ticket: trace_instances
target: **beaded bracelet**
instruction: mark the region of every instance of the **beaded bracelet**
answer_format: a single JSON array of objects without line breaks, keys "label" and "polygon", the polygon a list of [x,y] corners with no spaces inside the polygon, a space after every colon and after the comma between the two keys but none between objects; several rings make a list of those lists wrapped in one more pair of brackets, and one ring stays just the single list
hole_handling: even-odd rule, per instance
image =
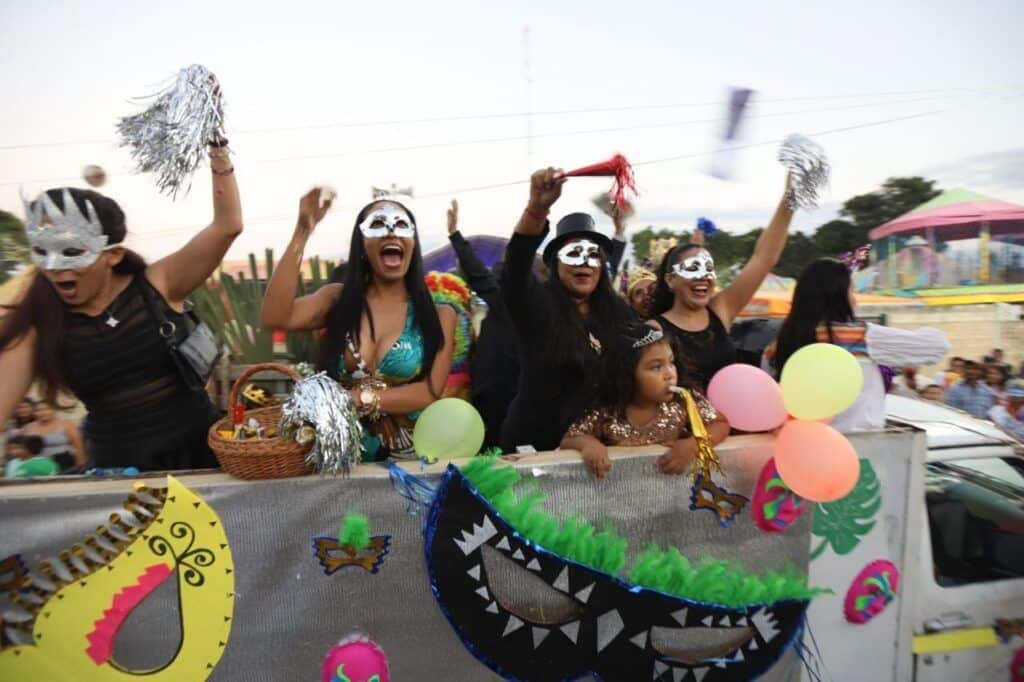
[{"label": "beaded bracelet", "polygon": [[234,173],[235,169],[233,165],[229,169],[223,170],[219,170],[211,167],[211,171],[214,175],[223,176],[229,176]]}]

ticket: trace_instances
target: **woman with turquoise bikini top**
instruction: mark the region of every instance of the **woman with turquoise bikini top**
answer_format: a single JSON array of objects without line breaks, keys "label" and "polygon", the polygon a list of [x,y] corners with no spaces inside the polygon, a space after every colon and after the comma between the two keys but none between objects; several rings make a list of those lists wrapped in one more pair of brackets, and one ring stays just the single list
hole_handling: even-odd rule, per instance
[{"label": "woman with turquoise bikini top", "polygon": [[319,368],[336,377],[354,399],[364,426],[364,460],[415,457],[411,436],[417,414],[442,395],[454,352],[456,314],[450,306],[434,304],[424,280],[421,252],[413,214],[396,201],[375,201],[360,210],[351,240],[347,273],[343,284],[328,284],[310,295],[295,298],[295,284],[307,239],[330,207],[334,194],[318,187],[301,198],[298,223],[286,254],[274,271],[262,304],[263,325],[274,329],[297,330],[327,329],[321,342]]}]

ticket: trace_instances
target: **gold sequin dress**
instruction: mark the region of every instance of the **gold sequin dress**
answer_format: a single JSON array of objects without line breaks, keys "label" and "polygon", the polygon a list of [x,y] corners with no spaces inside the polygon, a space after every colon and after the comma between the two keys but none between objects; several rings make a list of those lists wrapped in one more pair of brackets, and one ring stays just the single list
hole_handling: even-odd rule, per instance
[{"label": "gold sequin dress", "polygon": [[[590,410],[569,427],[565,437],[589,435],[610,446],[635,446],[659,444],[668,444],[673,441],[690,436],[691,432],[685,404],[677,399],[659,404],[656,416],[643,426],[635,426],[624,417],[617,415],[613,409],[603,408]],[[701,393],[693,391],[701,416],[705,423],[718,419],[718,413]]]}]

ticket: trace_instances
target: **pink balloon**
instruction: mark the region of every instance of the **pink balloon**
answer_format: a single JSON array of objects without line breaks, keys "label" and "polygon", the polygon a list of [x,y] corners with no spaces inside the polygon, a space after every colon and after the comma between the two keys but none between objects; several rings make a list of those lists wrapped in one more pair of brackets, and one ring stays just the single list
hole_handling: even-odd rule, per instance
[{"label": "pink balloon", "polygon": [[787,415],[780,386],[772,377],[758,368],[745,364],[732,364],[721,369],[714,376],[708,385],[707,396],[712,405],[727,418],[731,426],[741,431],[754,432],[769,431],[777,428],[786,421]]},{"label": "pink balloon", "polygon": [[780,476],[787,486],[800,497],[817,502],[830,502],[843,497],[855,488],[860,472],[860,461],[852,445],[845,436],[830,426],[817,422],[794,420],[786,423],[779,432],[775,445],[774,458]]}]

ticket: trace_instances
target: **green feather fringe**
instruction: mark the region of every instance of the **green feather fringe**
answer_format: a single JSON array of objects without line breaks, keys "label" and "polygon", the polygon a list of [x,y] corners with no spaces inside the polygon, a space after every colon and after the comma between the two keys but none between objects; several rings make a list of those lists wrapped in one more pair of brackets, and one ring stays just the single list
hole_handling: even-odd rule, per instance
[{"label": "green feather fringe", "polygon": [[371,532],[369,519],[364,515],[356,513],[349,513],[344,516],[339,532],[338,540],[341,545],[348,545],[358,550],[367,547],[370,543]]},{"label": "green feather fringe", "polygon": [[[540,508],[547,496],[537,490],[520,493],[513,489],[523,481],[517,470],[510,466],[498,466],[497,457],[479,456],[460,469],[465,477],[517,531],[533,542],[560,556],[616,576],[626,565],[628,541],[610,527],[600,531],[591,524],[577,518],[559,519]],[[747,573],[738,564],[706,557],[694,565],[674,547],[662,549],[653,544],[638,556],[628,574],[631,583],[683,598],[731,606],[743,606],[755,603],[769,603],[789,599],[806,600],[830,591],[806,586],[806,577],[795,571],[769,571],[761,575]]]}]

